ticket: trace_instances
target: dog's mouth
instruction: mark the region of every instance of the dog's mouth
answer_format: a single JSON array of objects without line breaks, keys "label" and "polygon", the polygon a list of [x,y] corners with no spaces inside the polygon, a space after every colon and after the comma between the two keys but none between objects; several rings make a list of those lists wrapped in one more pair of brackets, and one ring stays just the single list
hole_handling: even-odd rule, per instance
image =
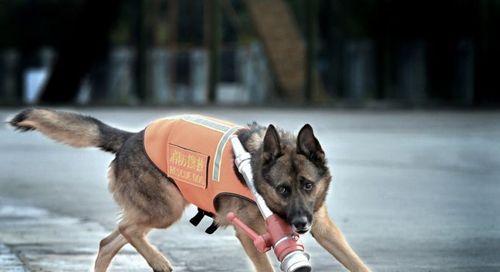
[{"label": "dog's mouth", "polygon": [[292,227],[293,231],[299,234],[304,234],[310,231],[310,225],[298,228],[292,225]]}]

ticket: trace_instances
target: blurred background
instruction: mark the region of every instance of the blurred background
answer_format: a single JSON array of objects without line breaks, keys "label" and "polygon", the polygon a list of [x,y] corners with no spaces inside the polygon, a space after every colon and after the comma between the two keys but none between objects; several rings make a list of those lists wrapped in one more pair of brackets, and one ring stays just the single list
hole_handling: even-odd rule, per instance
[{"label": "blurred background", "polygon": [[[500,82],[498,74],[500,62],[500,1],[492,0],[70,0],[0,0],[0,120],[6,120],[25,107],[38,105],[77,110],[114,126],[132,131],[140,131],[152,120],[175,114],[200,113],[243,124],[254,121],[296,132],[306,123],[311,124],[326,153],[334,179],[326,201],[330,214],[361,258],[375,271],[407,271],[500,272]],[[90,271],[100,240],[115,228],[120,209],[107,191],[106,170],[113,156],[95,149],[78,150],[55,143],[38,133],[16,133],[6,125],[0,128],[0,271]],[[151,240],[172,262],[176,271],[222,271],[245,272],[253,270],[230,227],[207,236],[203,231],[211,222],[202,222],[203,227],[195,228],[188,223],[197,210],[190,206],[178,224],[166,230],[152,232]],[[304,235],[306,250],[311,253],[314,271],[344,271],[342,266],[308,235]],[[126,246],[113,263],[112,271],[150,271],[147,264],[131,246]]]},{"label": "blurred background", "polygon": [[500,22],[500,2],[495,0],[398,1],[394,0],[274,0],[215,0],[211,1],[191,0],[109,0],[0,0],[0,105],[40,104],[115,105],[299,105],[409,107],[439,107],[443,106],[490,107],[500,105],[499,85],[496,72],[500,57],[500,42],[496,29]]}]

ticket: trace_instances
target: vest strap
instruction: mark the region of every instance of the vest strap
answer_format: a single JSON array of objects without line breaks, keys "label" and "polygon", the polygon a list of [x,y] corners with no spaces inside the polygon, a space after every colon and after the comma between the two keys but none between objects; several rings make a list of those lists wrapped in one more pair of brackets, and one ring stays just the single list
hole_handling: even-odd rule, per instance
[{"label": "vest strap", "polygon": [[201,210],[203,209],[198,208],[198,211],[196,215],[190,219],[190,223],[194,225],[195,226],[197,226],[201,221],[205,215],[205,211]]},{"label": "vest strap", "polygon": [[210,226],[205,230],[205,233],[209,234],[213,234],[218,228],[218,226],[215,221],[215,219]]},{"label": "vest strap", "polygon": [[[198,211],[196,215],[190,219],[190,223],[194,225],[194,226],[198,226],[198,225],[204,217],[205,216],[213,217],[214,215],[199,208],[198,207]],[[205,231],[208,234],[212,234],[219,228],[214,219],[211,224]]]}]

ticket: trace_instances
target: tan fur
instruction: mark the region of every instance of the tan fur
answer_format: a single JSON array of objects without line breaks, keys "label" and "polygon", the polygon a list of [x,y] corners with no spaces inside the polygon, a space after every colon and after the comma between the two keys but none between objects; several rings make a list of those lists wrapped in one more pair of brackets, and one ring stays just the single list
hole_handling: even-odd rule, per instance
[{"label": "tan fur", "polygon": [[253,152],[257,151],[260,147],[264,136],[264,131],[260,132],[262,133],[255,133],[250,136],[247,147],[249,152]]},{"label": "tan fur", "polygon": [[112,260],[122,247],[128,243],[127,239],[120,233],[118,229],[114,231],[100,242],[99,251],[96,260],[94,268],[94,272],[105,272],[110,264]]},{"label": "tan fur", "polygon": [[[11,124],[18,129],[27,130],[34,128],[51,138],[76,147],[91,146],[98,146],[108,151],[117,153],[115,160],[111,163],[108,173],[109,189],[122,211],[122,217],[117,229],[101,240],[94,268],[96,272],[105,272],[113,258],[125,244],[130,243],[145,259],[154,271],[172,271],[172,265],[156,248],[149,243],[146,237],[152,228],[167,228],[179,220],[188,204],[172,181],[155,168],[144,154],[143,145],[143,134],[125,132],[109,127],[94,119],[70,113],[58,112],[50,110],[28,110],[21,113],[12,120]],[[324,200],[330,179],[328,170],[321,170],[304,155],[300,155],[296,149],[293,135],[280,131],[282,154],[276,161],[274,167],[267,174],[275,181],[283,182],[299,190],[300,179],[305,178],[316,183],[314,190],[308,193],[299,193],[295,199],[286,200],[279,196],[272,182],[264,181],[264,177],[259,174],[254,177],[259,190],[272,210],[278,213],[286,213],[286,208],[290,201],[301,199],[306,203],[314,200],[314,219],[311,231],[317,241],[351,271],[370,271],[349,246],[341,232],[329,218],[324,204]],[[224,196],[217,199],[217,213],[215,219],[219,226],[229,226],[225,216],[229,212],[235,212],[240,219],[259,233],[265,232],[265,223],[255,204],[243,199],[229,196]],[[274,271],[266,255],[258,252],[249,238],[238,230],[236,235],[257,271]],[[266,130],[254,123],[255,132],[246,141],[246,147],[258,160],[267,156],[261,153]],[[254,165],[256,173],[262,173],[261,165]],[[312,142],[306,142],[306,147]],[[103,138],[103,135],[111,138]]]},{"label": "tan fur", "polygon": [[[35,109],[29,114],[29,118],[19,123],[20,126],[22,126],[34,128],[50,138],[62,143],[64,143],[74,147],[87,147],[96,146],[98,142],[99,133],[97,124],[88,123],[84,129],[80,122],[74,122],[74,116],[70,113],[63,113],[59,112],[57,113],[50,110],[39,109]],[[79,137],[75,137],[75,135],[79,135]]]}]

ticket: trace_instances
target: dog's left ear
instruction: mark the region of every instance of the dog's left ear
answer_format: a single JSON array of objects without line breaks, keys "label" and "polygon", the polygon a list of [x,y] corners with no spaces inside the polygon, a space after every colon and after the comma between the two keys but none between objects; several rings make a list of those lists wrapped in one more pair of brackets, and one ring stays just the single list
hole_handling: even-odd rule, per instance
[{"label": "dog's left ear", "polygon": [[317,139],[314,135],[312,127],[308,123],[302,127],[299,133],[297,139],[297,153],[305,155],[309,160],[316,164],[325,164],[325,156],[324,152]]},{"label": "dog's left ear", "polygon": [[262,155],[264,164],[268,164],[274,161],[276,158],[280,156],[281,152],[281,148],[279,135],[275,127],[271,124],[270,124],[267,129],[264,137],[263,144],[263,153]]}]

